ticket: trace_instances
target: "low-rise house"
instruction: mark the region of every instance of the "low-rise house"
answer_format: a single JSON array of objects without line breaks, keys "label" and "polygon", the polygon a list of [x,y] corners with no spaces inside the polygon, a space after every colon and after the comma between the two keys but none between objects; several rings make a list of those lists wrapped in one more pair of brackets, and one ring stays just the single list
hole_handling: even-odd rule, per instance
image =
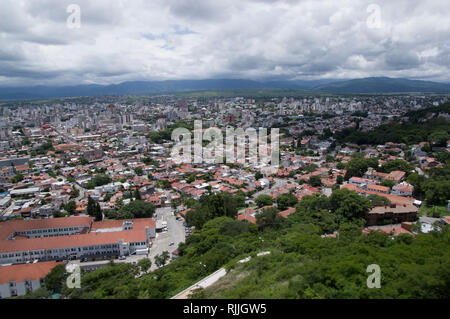
[{"label": "low-rise house", "polygon": [[279,214],[281,217],[286,218],[292,214],[296,212],[296,208],[288,208],[288,209],[281,212]]},{"label": "low-rise house", "polygon": [[395,183],[399,183],[403,180],[404,180],[406,173],[403,171],[393,171],[387,175],[386,178],[388,180],[394,181]]},{"label": "low-rise house", "polygon": [[370,184],[375,185],[377,184],[375,180],[368,179],[357,177],[352,177],[349,179],[349,183],[355,185],[359,185],[357,186],[363,187]]},{"label": "low-rise house", "polygon": [[412,233],[412,229],[411,227],[412,223],[408,222],[402,222],[400,226],[396,226],[384,228],[375,229],[365,228],[362,232],[365,234],[375,231],[383,232],[390,235],[395,237],[396,236],[403,234],[414,234]]},{"label": "low-rise house", "polygon": [[390,188],[385,186],[377,185],[371,185],[371,184],[366,186],[367,190],[376,192],[380,193],[389,194],[390,190]]},{"label": "low-rise house", "polygon": [[39,208],[39,215],[42,217],[48,217],[52,215],[54,210],[53,206],[48,204],[49,205],[44,205]]},{"label": "low-rise house", "polygon": [[414,189],[414,186],[411,185],[405,182],[404,182],[394,186],[392,189],[392,194],[395,195],[403,196],[412,197]]},{"label": "low-rise house", "polygon": [[366,222],[369,226],[373,225],[377,225],[384,222],[395,223],[407,222],[411,222],[415,221],[418,212],[418,208],[413,205],[400,205],[392,204],[388,206],[377,206],[373,208],[367,213],[365,215]]},{"label": "low-rise house", "polygon": [[248,208],[247,208],[243,214],[238,215],[236,219],[242,221],[246,221],[251,223],[256,224],[256,216],[258,213],[258,211],[254,209]]}]

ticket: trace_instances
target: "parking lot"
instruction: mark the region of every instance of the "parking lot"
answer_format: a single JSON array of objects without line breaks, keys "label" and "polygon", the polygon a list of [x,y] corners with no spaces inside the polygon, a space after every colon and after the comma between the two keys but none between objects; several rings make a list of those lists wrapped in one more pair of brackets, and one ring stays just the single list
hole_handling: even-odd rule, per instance
[{"label": "parking lot", "polygon": [[[158,255],[165,251],[169,251],[170,257],[172,252],[178,248],[179,243],[185,242],[186,234],[186,229],[181,220],[177,220],[174,214],[174,210],[169,207],[164,208],[158,208],[156,211],[156,220],[165,221],[167,222],[167,230],[162,232],[157,232],[152,244],[149,255],[135,255],[127,256],[124,260],[116,258],[114,260],[115,263],[123,263],[123,262],[136,264],[140,260],[144,258],[149,258],[152,262],[152,270],[157,269],[154,258]],[[82,262],[79,260],[74,260],[69,262],[72,264],[77,264],[85,268],[89,268],[93,269],[108,264],[109,260],[90,261]]]},{"label": "parking lot", "polygon": [[157,269],[154,261],[155,256],[160,255],[162,252],[167,251],[171,254],[175,250],[177,249],[179,243],[184,242],[186,237],[185,228],[181,220],[176,220],[173,209],[169,207],[164,208],[158,208],[156,211],[156,219],[162,221],[167,221],[167,230],[156,234],[156,237],[153,242],[153,246],[150,248],[150,252],[149,257],[152,262],[152,269]]}]

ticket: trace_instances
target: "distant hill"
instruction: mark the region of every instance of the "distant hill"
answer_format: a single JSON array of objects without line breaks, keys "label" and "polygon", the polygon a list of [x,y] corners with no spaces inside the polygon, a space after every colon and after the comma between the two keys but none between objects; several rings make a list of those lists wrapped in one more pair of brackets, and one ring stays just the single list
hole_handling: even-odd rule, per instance
[{"label": "distant hill", "polygon": [[406,93],[411,92],[434,93],[450,93],[450,84],[425,81],[419,81],[404,79],[397,79],[382,77],[370,78],[348,80],[334,80],[330,79],[309,81],[302,80],[270,81],[257,81],[241,79],[221,79],[187,80],[149,81],[134,81],[111,85],[88,85],[66,86],[40,86],[18,87],[0,87],[0,100],[16,100],[90,96],[119,95],[135,95],[158,94],[188,92],[232,90],[241,89],[281,89],[306,90],[310,92],[343,94],[348,93]]},{"label": "distant hill", "polygon": [[352,93],[356,94],[363,93],[450,93],[450,84],[427,81],[413,80],[398,78],[376,77],[369,78],[357,79],[326,84],[315,87],[312,89],[323,92],[340,94],[345,93]]},{"label": "distant hill", "polygon": [[179,80],[157,81],[134,81],[111,85],[97,85],[59,86],[41,86],[19,87],[0,87],[0,100],[33,99],[39,99],[69,97],[92,96],[115,95],[134,95],[157,94],[201,91],[220,90],[249,89],[276,88],[299,89],[310,89],[315,86],[332,82],[333,80],[301,81],[279,81],[261,82],[249,80],[231,79],[208,79],[204,80]]}]

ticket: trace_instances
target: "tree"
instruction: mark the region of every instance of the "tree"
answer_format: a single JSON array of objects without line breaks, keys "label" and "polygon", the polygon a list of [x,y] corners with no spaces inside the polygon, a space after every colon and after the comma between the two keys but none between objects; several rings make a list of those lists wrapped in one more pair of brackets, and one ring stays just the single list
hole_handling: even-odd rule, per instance
[{"label": "tree", "polygon": [[269,207],[271,208],[264,209],[260,214],[256,215],[256,224],[259,228],[263,230],[267,227],[270,227],[276,229],[280,228],[282,223],[284,219],[279,214],[278,210],[274,207]]},{"label": "tree", "polygon": [[231,219],[228,221],[220,228],[219,233],[223,235],[230,236],[237,236],[241,234],[249,231],[250,227],[254,226],[253,225],[253,224],[240,221],[236,220],[231,220]]},{"label": "tree", "polygon": [[63,216],[62,212],[58,210],[54,210],[52,214],[54,218],[58,218]]},{"label": "tree", "polygon": [[410,172],[413,168],[413,167],[403,160],[392,160],[394,161],[390,161],[382,165],[381,169],[383,172],[390,173],[393,171],[399,171]]},{"label": "tree", "polygon": [[335,160],[333,156],[331,155],[326,155],[326,162],[329,163],[334,161]]},{"label": "tree", "polygon": [[186,207],[191,208],[195,207],[198,203],[198,201],[190,197],[189,197],[185,199],[184,204]]},{"label": "tree", "polygon": [[418,173],[413,173],[408,176],[407,181],[410,184],[414,186],[413,196],[417,198],[422,198],[425,196],[425,192],[423,188],[423,186],[426,180],[427,180],[425,176],[417,174]]},{"label": "tree", "polygon": [[322,186],[322,182],[320,176],[316,175],[310,177],[308,182],[311,186],[316,187],[320,187]]},{"label": "tree", "polygon": [[24,176],[20,173],[17,174],[10,179],[11,183],[17,183],[23,180],[24,178]]},{"label": "tree", "polygon": [[258,170],[255,174],[255,179],[258,180],[262,178],[263,178],[263,174],[260,172]]},{"label": "tree", "polygon": [[142,200],[135,200],[124,206],[119,210],[118,215],[119,219],[123,219],[146,218],[151,218],[154,214],[155,210],[155,206],[152,203],[146,202]]},{"label": "tree", "polygon": [[95,221],[101,221],[103,220],[103,216],[101,208],[99,203],[97,201],[95,204],[95,210],[94,215]]},{"label": "tree", "polygon": [[93,179],[88,182],[86,188],[91,189],[95,188],[96,187],[105,185],[110,183],[111,182],[111,178],[108,175],[104,174],[96,174]]},{"label": "tree", "polygon": [[44,277],[45,288],[50,291],[55,292],[61,292],[66,280],[68,273],[66,272],[65,265],[61,264],[56,266],[55,266],[45,278]]},{"label": "tree", "polygon": [[347,220],[349,221],[358,219],[363,218],[365,213],[369,211],[372,206],[371,202],[366,198],[357,194],[356,192],[345,189],[334,190],[330,198],[330,202],[332,211],[342,220]]},{"label": "tree", "polygon": [[447,202],[450,197],[450,180],[429,180],[424,183],[423,187],[425,194],[426,201],[428,205],[443,205]]},{"label": "tree", "polygon": [[347,171],[345,176],[345,180],[349,180],[352,177],[362,177],[365,173],[367,171],[368,167],[377,168],[378,168],[378,160],[376,159],[369,159],[355,157],[347,163],[346,169]]},{"label": "tree", "polygon": [[390,201],[385,197],[373,194],[371,195],[370,195],[366,198],[369,199],[371,202],[373,207],[374,206],[386,206],[390,204]]},{"label": "tree", "polygon": [[124,206],[123,201],[123,199],[121,198],[116,198],[115,203],[115,208],[119,210]]},{"label": "tree", "polygon": [[288,217],[288,220],[293,223],[297,224],[299,223],[303,225],[307,224],[311,224],[319,227],[318,233],[331,233],[337,229],[337,223],[336,214],[329,212],[331,207],[330,200],[325,196],[313,195],[303,197],[301,201],[296,205],[296,212]]},{"label": "tree", "polygon": [[97,201],[93,200],[90,196],[88,198],[87,213],[90,217],[91,216],[95,218],[95,221],[102,221],[103,217],[102,212],[100,205]]},{"label": "tree", "polygon": [[344,177],[342,175],[338,175],[336,179],[336,183],[339,185],[342,185],[344,181]]},{"label": "tree", "polygon": [[311,173],[315,171],[318,167],[316,164],[311,164],[306,166],[302,169],[308,173]]},{"label": "tree", "polygon": [[171,187],[171,183],[167,180],[163,180],[161,183],[161,187],[164,189],[170,189]]},{"label": "tree", "polygon": [[278,207],[280,210],[284,210],[290,207],[294,207],[298,202],[298,198],[294,195],[290,193],[286,194],[283,194],[277,197],[277,203]]},{"label": "tree", "polygon": [[439,146],[446,146],[449,139],[449,135],[446,131],[442,130],[434,132],[428,136],[428,141],[434,145]]},{"label": "tree", "polygon": [[266,195],[265,194],[258,196],[255,200],[255,202],[260,208],[265,206],[269,206],[273,204],[273,199],[270,195]]},{"label": "tree", "polygon": [[391,180],[386,180],[386,179],[382,181],[381,184],[383,186],[389,187],[391,190],[394,185],[395,187],[395,182]]},{"label": "tree", "polygon": [[138,261],[137,265],[143,273],[147,272],[149,270],[150,270],[152,263],[149,258],[144,258]]},{"label": "tree", "polygon": [[199,288],[193,289],[190,294],[189,293],[188,299],[207,299],[207,294],[204,289],[205,288]]},{"label": "tree", "polygon": [[203,195],[198,202],[193,201],[188,204],[191,204],[193,209],[186,214],[186,221],[197,228],[202,228],[204,224],[208,221],[217,217],[226,216],[234,219],[237,215],[237,211],[238,207],[242,204],[239,196],[233,196],[228,193],[218,193],[220,194]]},{"label": "tree", "polygon": [[138,188],[136,188],[134,194],[134,196],[136,200],[140,200],[142,199],[141,196],[140,192]]},{"label": "tree", "polygon": [[92,199],[91,196],[88,196],[87,213],[90,216],[94,216],[96,208],[96,204],[95,200]]},{"label": "tree", "polygon": [[201,207],[198,207],[194,210],[192,210],[186,213],[186,220],[189,224],[194,226],[198,229],[200,229],[205,223],[211,219],[210,215],[206,209]]},{"label": "tree", "polygon": [[76,210],[76,205],[75,201],[70,201],[64,206],[66,207],[64,207],[67,212],[71,214],[74,214]]},{"label": "tree", "polygon": [[75,198],[79,196],[79,190],[75,187],[73,187],[71,192],[70,196],[71,200],[73,198]]},{"label": "tree", "polygon": [[134,169],[134,170],[136,174],[136,175],[141,176],[143,175],[143,171],[142,167],[137,167],[135,168]]},{"label": "tree", "polygon": [[165,265],[170,258],[170,255],[168,251],[163,251],[159,256],[158,254],[155,258],[155,264],[160,268]]}]

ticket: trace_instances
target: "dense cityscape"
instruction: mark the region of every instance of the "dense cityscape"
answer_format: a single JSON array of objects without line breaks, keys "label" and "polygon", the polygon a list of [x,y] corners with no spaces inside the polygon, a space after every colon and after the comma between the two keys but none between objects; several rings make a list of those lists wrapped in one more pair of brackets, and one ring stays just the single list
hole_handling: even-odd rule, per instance
[{"label": "dense cityscape", "polygon": [[[315,234],[324,240],[344,236],[352,226],[363,235],[381,233],[388,238],[411,238],[441,231],[450,221],[448,165],[450,141],[448,133],[449,107],[447,95],[312,96],[273,98],[209,98],[200,95],[196,98],[171,95],[76,98],[34,102],[4,102],[1,111],[1,185],[0,267],[2,297],[62,294],[67,297],[77,293],[43,279],[49,276],[68,276],[57,265],[77,265],[83,269],[85,276],[94,275],[116,264],[123,265],[116,271],[127,273],[133,268],[135,281],[149,273],[183,266],[183,260],[196,260],[191,254],[204,232],[215,223],[232,233],[257,232],[262,243],[220,255],[223,260],[197,265],[205,268],[184,281],[190,284],[235,259],[274,245],[261,239],[301,227],[306,234]],[[259,163],[174,163],[171,152],[174,142],[171,132],[176,128],[194,129],[194,120],[201,120],[204,128],[260,127],[279,128],[280,164],[275,174],[263,174]],[[181,298],[197,296],[222,296],[214,287],[220,286],[222,274],[208,287],[179,285],[167,290],[148,290],[147,297]],[[114,292],[101,291],[103,297],[118,295]],[[271,297],[251,294],[245,297]],[[95,289],[84,294],[92,297]]]},{"label": "dense cityscape", "polygon": [[94,0],[1,0],[0,21],[0,304],[4,317],[7,311],[33,317],[46,305],[46,314],[105,317],[106,313],[181,318],[280,318],[284,312],[298,316],[344,315],[407,316],[444,307],[450,294],[450,2],[437,0],[414,1],[362,0]]}]

